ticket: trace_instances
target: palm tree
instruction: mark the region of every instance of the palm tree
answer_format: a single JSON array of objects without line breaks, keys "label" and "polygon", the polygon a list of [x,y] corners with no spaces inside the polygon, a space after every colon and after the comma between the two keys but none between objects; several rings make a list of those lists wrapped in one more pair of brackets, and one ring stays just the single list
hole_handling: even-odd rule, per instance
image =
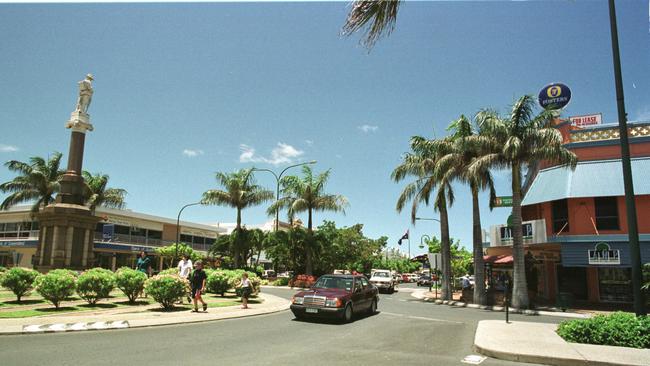
[{"label": "palm tree", "polygon": [[308,212],[308,219],[307,232],[308,236],[305,248],[305,273],[310,276],[313,271],[312,257],[313,235],[313,211],[326,211],[341,212],[345,213],[345,207],[349,205],[347,199],[341,195],[324,194],[324,188],[330,174],[330,169],[315,176],[310,166],[306,165],[302,167],[303,177],[289,176],[282,178],[281,183],[284,197],[277,201],[268,208],[267,212],[270,216],[275,213],[277,209],[288,208],[288,214],[291,220],[299,213],[304,212]]},{"label": "palm tree", "polygon": [[348,36],[355,32],[360,30],[368,25],[369,29],[365,33],[365,39],[361,42],[370,50],[384,33],[389,34],[393,31],[396,22],[398,9],[401,1],[395,0],[362,0],[360,1],[354,1],[342,30],[342,34]]},{"label": "palm tree", "polygon": [[105,207],[121,209],[125,207],[125,201],[124,199],[127,192],[126,190],[117,188],[107,188],[109,177],[108,175],[98,173],[94,175],[87,171],[83,171],[84,185],[84,203],[89,206],[92,214],[94,215],[96,207],[101,206]]},{"label": "palm tree", "polygon": [[473,226],[473,259],[475,279],[473,302],[477,304],[486,305],[486,300],[482,236],[479,201],[479,191],[488,189],[490,193],[490,209],[496,195],[492,176],[488,167],[481,170],[470,171],[469,167],[482,154],[480,141],[483,137],[478,134],[470,120],[462,114],[459,119],[454,121],[449,125],[448,130],[452,132],[450,139],[449,153],[441,158],[438,165],[439,169],[449,175],[452,179],[456,179],[470,186],[472,198]]},{"label": "palm tree", "polygon": [[216,172],[216,179],[223,188],[205,191],[201,201],[204,204],[209,204],[233,207],[237,210],[237,218],[235,231],[234,260],[235,268],[239,267],[241,256],[243,254],[241,250],[242,242],[240,237],[242,232],[241,221],[241,213],[243,209],[260,204],[275,198],[274,192],[267,190],[256,184],[251,174],[253,169],[244,169],[231,173]]},{"label": "palm tree", "polygon": [[403,162],[392,172],[391,177],[395,182],[400,182],[408,176],[415,176],[416,180],[408,184],[403,190],[396,204],[397,211],[401,212],[408,201],[412,201],[411,214],[411,222],[415,223],[418,207],[422,203],[428,205],[432,194],[435,190],[434,202],[434,210],[439,212],[441,233],[442,281],[441,297],[445,300],[450,300],[453,294],[451,276],[451,257],[449,227],[447,207],[452,205],[454,200],[454,193],[451,186],[451,175],[444,172],[438,164],[440,159],[449,152],[450,144],[448,139],[438,140],[428,140],[420,136],[414,136],[411,140],[411,152],[406,154],[403,158]]},{"label": "palm tree", "polygon": [[535,116],[534,111],[536,105],[534,96],[527,95],[518,99],[512,107],[509,116],[501,117],[493,110],[484,110],[476,114],[483,138],[479,141],[484,152],[480,157],[476,158],[469,168],[470,174],[474,175],[491,167],[497,168],[510,169],[512,177],[511,181],[513,202],[512,212],[513,254],[513,292],[512,296],[513,306],[519,308],[527,308],[529,304],[525,271],[525,260],[523,244],[522,217],[521,211],[522,191],[522,169],[534,166],[537,162],[546,161],[553,163],[568,165],[571,169],[575,169],[577,158],[573,153],[564,147],[562,137],[559,131],[551,126],[555,117],[554,112],[544,111]]},{"label": "palm tree", "polygon": [[65,172],[59,168],[62,154],[55,151],[47,161],[41,157],[31,157],[28,163],[12,160],[5,163],[5,166],[11,171],[20,174],[11,181],[0,184],[0,190],[4,193],[11,193],[0,205],[0,209],[5,210],[17,204],[29,201],[36,201],[32,207],[32,214],[37,213],[41,207],[45,207],[54,201],[54,196],[60,189],[59,180]]}]

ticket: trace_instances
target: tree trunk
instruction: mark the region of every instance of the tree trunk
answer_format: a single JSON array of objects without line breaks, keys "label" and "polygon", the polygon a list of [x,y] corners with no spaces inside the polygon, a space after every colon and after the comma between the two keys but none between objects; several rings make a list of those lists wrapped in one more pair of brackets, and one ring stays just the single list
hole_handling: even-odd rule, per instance
[{"label": "tree trunk", "polygon": [[236,226],[235,230],[236,230],[235,242],[233,243],[234,249],[233,253],[234,259],[234,264],[235,268],[239,268],[240,264],[240,260],[241,238],[241,209],[237,208],[237,217]]},{"label": "tree trunk", "polygon": [[450,241],[447,209],[446,204],[446,199],[443,198],[439,205],[438,209],[440,214],[441,232],[441,249],[442,265],[441,298],[444,300],[452,300],[453,297],[451,262]]},{"label": "tree trunk", "polygon": [[308,211],[308,232],[307,239],[305,243],[305,274],[312,275],[313,269],[312,265],[311,250],[313,236],[312,227],[312,211],[310,208]]},{"label": "tree trunk", "polygon": [[522,213],[521,215],[521,178],[520,165],[517,163],[512,165],[512,190],[513,196],[512,219],[513,246],[512,250],[513,256],[513,275],[512,306],[516,308],[527,309],[529,306],[525,268],[525,260],[523,244]]},{"label": "tree trunk", "polygon": [[473,245],[474,267],[474,271],[475,281],[474,286],[473,301],[475,304],[486,305],[485,277],[482,242],[482,237],[480,215],[480,210],[478,196],[478,188],[475,184],[471,184],[473,211]]}]

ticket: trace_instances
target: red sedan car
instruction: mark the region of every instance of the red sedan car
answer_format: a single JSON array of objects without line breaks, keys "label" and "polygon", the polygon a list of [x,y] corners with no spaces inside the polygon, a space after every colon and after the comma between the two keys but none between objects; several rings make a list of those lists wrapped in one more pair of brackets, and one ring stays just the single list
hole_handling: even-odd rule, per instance
[{"label": "red sedan car", "polygon": [[355,313],[366,312],[373,315],[376,311],[379,297],[377,288],[369,283],[366,277],[361,275],[325,275],[320,277],[310,290],[296,293],[292,299],[291,311],[298,320],[307,317],[332,317],[347,322],[351,321]]}]

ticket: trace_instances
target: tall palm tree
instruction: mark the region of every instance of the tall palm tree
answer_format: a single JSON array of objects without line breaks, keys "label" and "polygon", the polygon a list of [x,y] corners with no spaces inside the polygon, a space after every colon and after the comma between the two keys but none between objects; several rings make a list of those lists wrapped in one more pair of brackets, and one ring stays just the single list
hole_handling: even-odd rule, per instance
[{"label": "tall palm tree", "polygon": [[476,159],[468,169],[474,174],[492,167],[510,169],[513,201],[512,213],[513,253],[513,290],[512,299],[514,307],[523,308],[529,307],[529,302],[525,272],[521,207],[522,195],[522,169],[530,167],[540,161],[547,161],[553,163],[568,165],[573,170],[577,163],[576,155],[564,147],[562,137],[559,131],[551,126],[555,116],[553,112],[545,111],[535,115],[535,98],[529,94],[518,99],[512,107],[509,115],[502,117],[492,110],[484,110],[478,113],[477,118],[482,134],[485,138],[480,140],[484,154]]},{"label": "tall palm tree", "polygon": [[420,136],[413,136],[411,140],[411,152],[405,155],[401,164],[392,171],[391,177],[395,182],[399,182],[412,175],[416,180],[408,184],[403,190],[396,204],[397,211],[401,212],[408,201],[412,201],[411,212],[411,222],[415,223],[418,207],[422,203],[428,205],[432,194],[435,194],[433,203],[435,211],[439,212],[441,233],[442,281],[441,297],[445,300],[451,300],[453,292],[451,277],[451,256],[449,226],[447,207],[452,205],[454,200],[454,193],[451,186],[451,175],[444,172],[438,164],[441,158],[449,152],[450,146],[448,139],[438,140],[428,140]]},{"label": "tall palm tree", "polygon": [[370,50],[383,34],[389,34],[393,31],[396,22],[398,9],[401,1],[395,0],[362,0],[360,1],[353,1],[352,6],[342,30],[342,34],[348,36],[368,26],[362,43]]},{"label": "tall palm tree", "polygon": [[489,167],[485,167],[481,170],[474,170],[470,171],[469,167],[482,154],[481,143],[482,138],[474,127],[472,121],[463,115],[458,119],[452,122],[447,129],[452,132],[449,140],[448,153],[440,159],[438,167],[441,171],[446,173],[450,178],[455,179],[469,185],[472,197],[473,227],[473,260],[475,279],[473,302],[477,304],[486,305],[486,300],[484,267],[479,199],[479,191],[488,189],[490,193],[490,209],[496,197],[493,180]]},{"label": "tall palm tree", "polygon": [[5,210],[17,204],[30,201],[35,201],[32,207],[32,214],[37,213],[42,206],[43,208],[54,201],[54,196],[60,189],[59,180],[65,172],[59,168],[62,154],[55,151],[47,161],[41,157],[30,157],[29,163],[13,160],[6,162],[5,165],[10,171],[20,174],[11,181],[0,184],[0,190],[4,193],[11,193],[0,205],[0,209]]},{"label": "tall palm tree", "polygon": [[216,172],[216,178],[218,182],[224,189],[215,189],[204,192],[201,202],[204,204],[210,204],[224,206],[228,206],[236,209],[237,213],[235,233],[234,258],[235,267],[239,267],[242,257],[242,248],[241,235],[242,231],[241,222],[241,213],[243,209],[260,204],[275,198],[274,192],[267,190],[256,184],[252,174],[252,168],[250,169],[244,169],[231,173]]},{"label": "tall palm tree", "polygon": [[125,207],[125,196],[128,192],[126,190],[117,188],[107,188],[109,177],[108,175],[98,173],[94,175],[87,171],[83,171],[84,185],[84,203],[89,206],[92,214],[94,214],[96,207],[101,206],[105,207],[121,209]]},{"label": "tall palm tree", "polygon": [[341,212],[345,213],[345,207],[348,206],[348,201],[344,196],[328,194],[324,193],[325,186],[330,174],[330,169],[315,176],[310,166],[306,165],[302,167],[303,177],[289,176],[282,178],[281,183],[284,197],[277,201],[268,208],[267,212],[270,216],[275,213],[277,209],[287,208],[289,217],[292,218],[297,214],[303,212],[308,212],[308,217],[307,232],[308,236],[305,248],[305,273],[311,275],[313,271],[312,247],[314,243],[313,232],[313,211],[326,211]]}]

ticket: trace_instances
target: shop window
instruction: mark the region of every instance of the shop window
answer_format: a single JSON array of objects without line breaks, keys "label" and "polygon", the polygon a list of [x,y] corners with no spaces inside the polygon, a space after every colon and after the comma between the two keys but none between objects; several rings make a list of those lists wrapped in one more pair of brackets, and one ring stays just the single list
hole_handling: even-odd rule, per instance
[{"label": "shop window", "polygon": [[130,230],[131,228],[127,226],[117,225],[115,225],[114,233],[117,234],[128,235],[130,234]]},{"label": "shop window", "polygon": [[180,237],[180,241],[183,243],[189,244],[192,243],[192,236],[190,235],[181,234]]},{"label": "shop window", "polygon": [[5,231],[7,232],[11,232],[18,231],[18,223],[6,223],[5,226]]},{"label": "shop window", "polygon": [[103,231],[103,229],[104,223],[97,223],[96,225],[95,232],[102,233]]},{"label": "shop window", "polygon": [[39,223],[37,221],[33,221],[31,224],[31,230],[34,231],[39,230]]},{"label": "shop window", "polygon": [[596,222],[596,226],[598,230],[619,230],[618,206],[616,197],[598,197],[594,199],[595,204]]},{"label": "shop window", "polygon": [[162,231],[152,230],[147,230],[147,238],[150,239],[155,239],[159,240],[162,239]]},{"label": "shop window", "polygon": [[215,239],[211,238],[206,238],[205,240],[205,244],[209,245],[213,245],[215,243]]},{"label": "shop window", "polygon": [[553,231],[554,233],[567,232],[570,230],[568,216],[568,200],[564,199],[560,200],[552,201],[552,215]]},{"label": "shop window", "polygon": [[607,267],[603,268],[598,268],[600,300],[604,302],[632,302],[633,299],[631,281],[631,269],[627,268],[622,268]]}]

